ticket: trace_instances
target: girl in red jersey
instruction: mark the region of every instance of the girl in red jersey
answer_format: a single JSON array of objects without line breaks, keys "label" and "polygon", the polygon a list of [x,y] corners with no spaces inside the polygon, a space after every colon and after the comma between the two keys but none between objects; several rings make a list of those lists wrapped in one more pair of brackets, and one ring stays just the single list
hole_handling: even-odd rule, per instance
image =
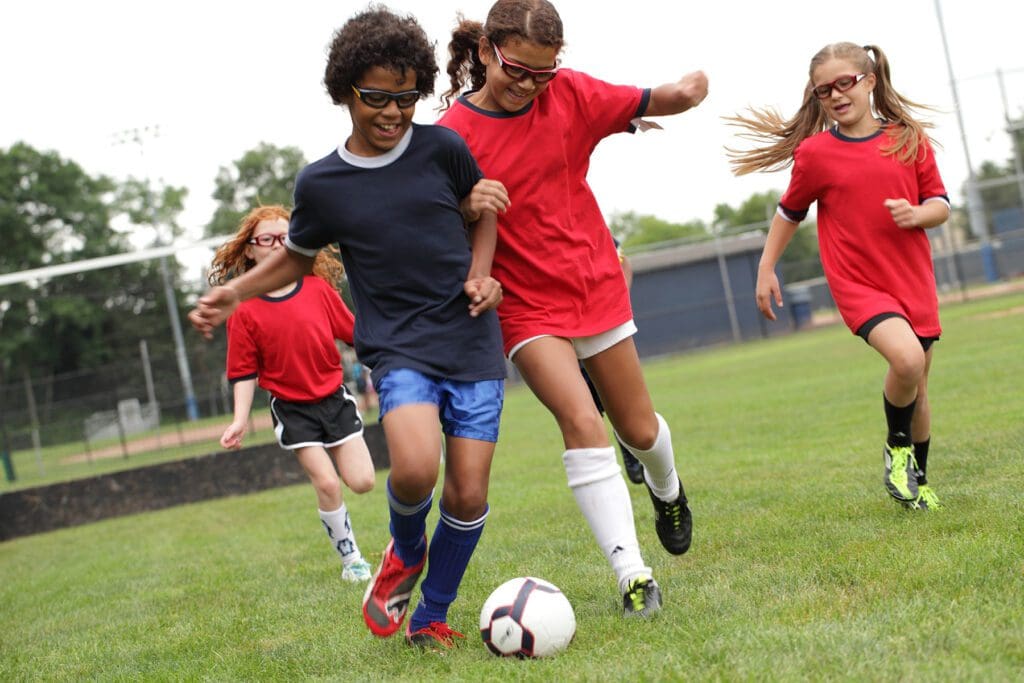
[{"label": "girl in red jersey", "polygon": [[[700,103],[707,93],[707,79],[700,71],[654,89],[612,85],[557,65],[563,42],[561,18],[547,0],[500,0],[492,6],[485,24],[461,19],[450,41],[448,109],[438,122],[462,134],[487,178],[494,179],[493,208],[502,211],[492,271],[503,286],[504,299],[498,310],[506,352],[537,397],[553,413],[565,441],[563,459],[569,485],[600,546],[616,574],[626,616],[647,616],[661,609],[661,593],[639,551],[629,494],[602,420],[578,366],[581,359],[599,394],[617,435],[644,466],[644,476],[655,510],[656,531],[664,547],[673,555],[687,552],[691,539],[691,514],[676,467],[668,424],[653,409],[632,337],[635,331],[628,292],[612,238],[585,178],[594,146],[612,133],[632,131],[637,117],[678,114]],[[473,91],[458,97],[467,78]]]},{"label": "girl in red jersey", "polygon": [[[279,445],[295,454],[316,491],[320,519],[342,562],[342,579],[354,582],[370,580],[370,567],[359,552],[337,474],[354,493],[363,493],[373,489],[375,475],[355,401],[344,387],[340,353],[334,339],[353,344],[353,317],[334,287],[341,277],[341,263],[323,251],[314,262],[313,274],[259,297],[241,303],[227,322],[228,340],[227,375],[234,388],[234,418],[219,441],[224,448],[239,449],[245,434],[257,382],[272,395],[271,410]],[[216,252],[208,278],[211,285],[217,286],[245,272],[282,246],[289,227],[289,212],[279,205],[254,208],[242,220],[236,235]]]},{"label": "girl in red jersey", "polygon": [[923,125],[912,116],[916,104],[899,95],[892,86],[888,61],[880,48],[843,42],[826,46],[811,59],[810,76],[799,112],[787,122],[772,110],[750,110],[750,116],[728,119],[765,146],[744,152],[731,151],[736,174],[779,169],[793,163],[792,177],[770,227],[760,263],[756,288],[757,304],[763,315],[774,321],[772,302],[781,307],[782,295],[774,267],[812,202],[818,201],[817,219],[821,259],[833,298],[847,326],[883,356],[888,364],[883,396],[888,435],[883,451],[885,488],[892,497],[913,509],[937,509],[940,505],[925,476],[930,437],[930,411],[926,387],[934,348],[941,332],[933,267],[926,229],[943,224],[950,214],[949,202]]}]

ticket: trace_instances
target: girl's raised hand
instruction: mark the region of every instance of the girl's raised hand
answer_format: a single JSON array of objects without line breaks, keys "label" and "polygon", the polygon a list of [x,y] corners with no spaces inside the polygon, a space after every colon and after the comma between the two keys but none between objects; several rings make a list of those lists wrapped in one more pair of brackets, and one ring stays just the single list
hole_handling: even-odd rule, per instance
[{"label": "girl's raised hand", "polygon": [[510,207],[510,202],[506,188],[500,181],[484,178],[477,182],[469,194],[461,201],[460,208],[466,223],[471,224],[479,220],[481,213],[486,210],[490,210],[497,214],[503,213]]},{"label": "girl's raised hand", "polygon": [[919,226],[917,214],[917,207],[913,206],[907,199],[886,199],[883,204],[890,212],[895,223],[901,228],[914,228]]},{"label": "girl's raised hand", "polygon": [[783,305],[783,301],[778,279],[773,269],[771,270],[759,270],[755,291],[756,295],[756,301],[759,311],[768,319],[774,321],[777,319],[774,311],[772,307],[773,300],[775,305],[781,308]]},{"label": "girl's raised hand", "polygon": [[470,300],[469,312],[472,317],[476,317],[485,311],[498,307],[503,297],[501,285],[497,280],[491,277],[482,278],[472,278],[466,281],[464,290]]}]

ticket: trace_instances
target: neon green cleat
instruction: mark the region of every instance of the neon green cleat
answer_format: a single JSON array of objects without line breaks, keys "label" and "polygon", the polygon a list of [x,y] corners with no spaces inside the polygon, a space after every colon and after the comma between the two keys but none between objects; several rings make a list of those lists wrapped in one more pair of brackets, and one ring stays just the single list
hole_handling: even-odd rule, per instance
[{"label": "neon green cleat", "polygon": [[912,446],[898,447],[892,447],[885,445],[883,452],[885,470],[884,483],[889,495],[902,502],[914,502],[918,499],[917,469]]},{"label": "neon green cleat", "polygon": [[630,580],[627,585],[626,591],[623,596],[623,609],[625,617],[648,617],[661,610],[662,604],[662,597],[660,589],[655,580],[649,576],[642,576]]},{"label": "neon green cleat", "polygon": [[920,484],[918,487],[918,497],[913,501],[905,503],[908,508],[918,510],[923,510],[938,511],[944,509],[944,507],[932,488],[926,484]]}]

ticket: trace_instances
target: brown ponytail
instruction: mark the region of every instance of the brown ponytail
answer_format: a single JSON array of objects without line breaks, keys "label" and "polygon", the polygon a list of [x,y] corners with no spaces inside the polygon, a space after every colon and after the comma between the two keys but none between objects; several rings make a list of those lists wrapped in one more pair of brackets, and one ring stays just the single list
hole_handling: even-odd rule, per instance
[{"label": "brown ponytail", "polygon": [[547,0],[498,0],[490,9],[485,23],[469,20],[460,15],[448,47],[449,62],[446,70],[450,79],[450,89],[442,93],[441,111],[449,109],[452,99],[460,94],[468,80],[472,90],[479,90],[486,82],[486,68],[479,56],[480,37],[486,37],[491,44],[501,46],[511,39],[516,38],[547,47],[554,47],[561,50],[564,45],[562,22],[554,6]]}]

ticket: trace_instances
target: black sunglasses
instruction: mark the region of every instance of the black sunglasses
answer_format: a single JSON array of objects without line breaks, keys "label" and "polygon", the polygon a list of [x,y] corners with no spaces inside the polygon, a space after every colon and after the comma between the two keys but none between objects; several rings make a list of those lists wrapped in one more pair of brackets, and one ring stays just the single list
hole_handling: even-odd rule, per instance
[{"label": "black sunglasses", "polygon": [[350,86],[361,101],[369,107],[377,109],[383,109],[387,106],[389,102],[394,101],[400,109],[410,108],[416,104],[420,98],[421,93],[417,90],[411,90],[395,93],[381,90],[360,88],[354,85]]}]

